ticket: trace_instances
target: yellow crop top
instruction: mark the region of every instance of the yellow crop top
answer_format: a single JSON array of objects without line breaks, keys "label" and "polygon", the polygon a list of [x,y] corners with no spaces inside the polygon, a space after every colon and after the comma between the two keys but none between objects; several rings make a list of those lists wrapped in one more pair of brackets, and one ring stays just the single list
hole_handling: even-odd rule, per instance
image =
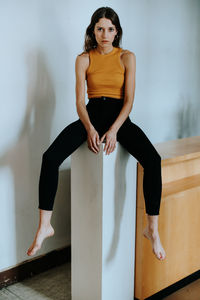
[{"label": "yellow crop top", "polygon": [[124,94],[124,73],[125,71],[120,61],[120,53],[122,50],[122,48],[114,47],[112,51],[106,54],[100,54],[96,48],[89,51],[89,55],[90,63],[88,68],[86,72],[87,88],[88,98],[92,98],[104,96],[116,98],[123,98]]}]

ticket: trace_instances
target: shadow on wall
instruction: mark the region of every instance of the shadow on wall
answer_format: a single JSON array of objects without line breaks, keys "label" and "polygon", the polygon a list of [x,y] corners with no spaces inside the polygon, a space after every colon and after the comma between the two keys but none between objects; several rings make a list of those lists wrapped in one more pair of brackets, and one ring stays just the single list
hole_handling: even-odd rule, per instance
[{"label": "shadow on wall", "polygon": [[[19,262],[27,258],[26,251],[33,239],[33,233],[29,231],[36,226],[36,218],[38,218],[38,182],[43,151],[49,146],[51,133],[52,121],[55,108],[55,97],[54,86],[44,53],[37,49],[33,49],[27,54],[25,62],[27,67],[27,82],[26,105],[24,116],[22,121],[19,135],[13,144],[0,158],[0,167],[6,166],[11,170],[13,181],[13,200],[8,200],[9,202],[5,206],[8,212],[8,216],[12,215],[12,219],[8,221],[9,231],[6,231],[6,247],[14,240],[13,248],[9,258],[4,258],[9,261]],[[12,207],[13,212],[9,213]]]},{"label": "shadow on wall", "polygon": [[[15,205],[18,212],[16,219],[16,252],[17,260],[20,261],[25,257],[27,258],[25,251],[29,246],[33,238],[36,229],[31,230],[37,225],[36,221],[38,217],[38,186],[42,155],[45,149],[49,146],[51,135],[52,122],[55,109],[56,100],[54,84],[46,57],[45,53],[38,48],[34,48],[29,50],[26,56],[27,74],[27,101],[26,112],[24,117],[24,121],[18,141],[21,144],[23,139],[25,141],[24,150],[27,154],[26,160],[19,156],[19,160],[29,167],[27,167],[21,179],[17,174],[19,171],[18,167],[12,172],[15,173]],[[29,222],[29,226],[23,230],[24,224]],[[26,180],[23,178],[27,178],[26,181],[27,188],[25,189],[23,182]],[[22,208],[24,211],[24,217],[21,217]],[[19,253],[19,248],[23,249],[23,253]],[[32,211],[34,207],[37,211]]]},{"label": "shadow on wall", "polygon": [[192,99],[188,97],[182,96],[180,98],[178,109],[176,115],[176,131],[177,131],[176,135],[178,139],[192,136],[199,135],[200,130],[200,125],[198,115],[198,113],[200,109],[200,105],[196,100],[196,102]]}]

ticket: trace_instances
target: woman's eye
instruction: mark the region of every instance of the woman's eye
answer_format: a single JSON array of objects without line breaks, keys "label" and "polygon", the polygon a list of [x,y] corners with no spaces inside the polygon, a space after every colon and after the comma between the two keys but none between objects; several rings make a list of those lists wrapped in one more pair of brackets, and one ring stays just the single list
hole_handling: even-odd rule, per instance
[{"label": "woman's eye", "polygon": [[[109,31],[113,31],[115,29],[113,28],[109,28]],[[103,29],[101,28],[96,29],[99,31],[100,31]]]}]

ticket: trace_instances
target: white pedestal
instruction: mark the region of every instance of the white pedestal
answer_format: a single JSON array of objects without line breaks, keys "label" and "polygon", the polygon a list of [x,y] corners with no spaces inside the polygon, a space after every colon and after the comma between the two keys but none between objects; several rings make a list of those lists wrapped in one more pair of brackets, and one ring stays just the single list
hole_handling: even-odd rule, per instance
[{"label": "white pedestal", "polygon": [[71,263],[71,282],[72,300],[130,300],[134,299],[134,278],[135,256],[135,234],[136,212],[136,169],[137,161],[118,142],[114,151],[107,156],[103,150],[105,144],[101,144],[101,151],[97,154],[93,153],[88,147],[85,141],[71,156],[71,254],[72,258]]}]

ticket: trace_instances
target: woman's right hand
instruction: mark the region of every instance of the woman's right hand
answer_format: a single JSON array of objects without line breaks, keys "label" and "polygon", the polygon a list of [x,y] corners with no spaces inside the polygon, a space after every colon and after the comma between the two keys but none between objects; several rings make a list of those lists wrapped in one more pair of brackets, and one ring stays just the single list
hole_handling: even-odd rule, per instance
[{"label": "woman's right hand", "polygon": [[98,153],[100,149],[99,150],[100,141],[98,132],[96,131],[94,127],[93,127],[87,131],[87,138],[88,148],[95,153]]}]

